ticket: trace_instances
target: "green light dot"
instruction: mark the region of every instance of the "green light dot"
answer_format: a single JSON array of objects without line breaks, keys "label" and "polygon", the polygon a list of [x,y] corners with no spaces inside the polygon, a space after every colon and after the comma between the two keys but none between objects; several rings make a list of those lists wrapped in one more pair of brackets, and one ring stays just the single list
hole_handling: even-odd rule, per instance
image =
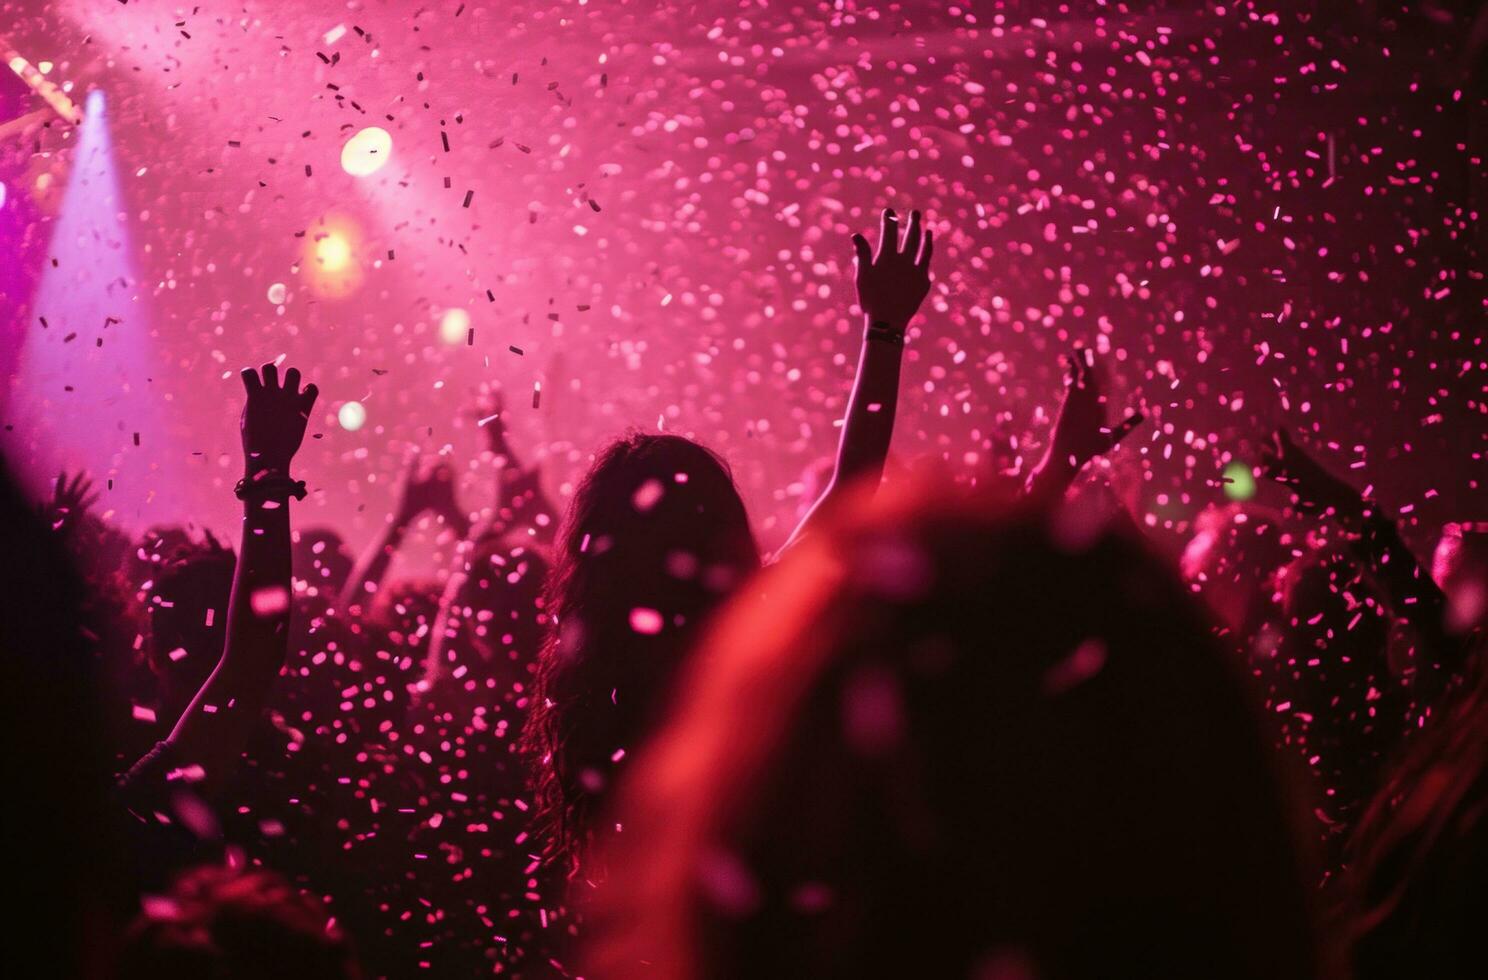
[{"label": "green light dot", "polygon": [[1237,461],[1229,464],[1223,471],[1224,485],[1224,491],[1228,499],[1235,501],[1244,501],[1252,499],[1256,492],[1256,484],[1250,465]]}]

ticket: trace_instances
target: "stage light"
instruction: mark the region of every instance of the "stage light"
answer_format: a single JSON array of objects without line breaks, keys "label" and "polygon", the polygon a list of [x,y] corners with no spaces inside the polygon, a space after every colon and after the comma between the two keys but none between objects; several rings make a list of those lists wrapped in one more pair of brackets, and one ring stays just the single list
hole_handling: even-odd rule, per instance
[{"label": "stage light", "polygon": [[[13,50],[4,50],[3,55],[9,68],[19,77],[61,117],[72,125],[81,125],[84,116],[64,89],[46,78],[42,72],[25,58]],[[89,94],[89,107],[92,112],[93,93]],[[103,108],[100,101],[99,109]]]},{"label": "stage light", "polygon": [[357,177],[364,177],[376,173],[389,161],[392,147],[392,136],[384,129],[375,126],[360,130],[344,144],[341,156],[341,164],[347,173]]},{"label": "stage light", "polygon": [[441,340],[445,343],[451,345],[456,345],[466,342],[471,322],[471,318],[466,310],[458,308],[452,308],[445,311],[441,319],[439,330]]},{"label": "stage light", "polygon": [[329,232],[315,239],[313,252],[315,260],[325,272],[339,272],[344,270],[350,265],[352,258],[351,244],[346,237],[338,232]]},{"label": "stage light", "polygon": [[279,306],[284,304],[287,299],[287,289],[284,283],[277,282],[272,284],[267,291],[267,299],[272,305]]},{"label": "stage light", "polygon": [[1224,490],[1228,499],[1235,501],[1246,501],[1251,499],[1255,496],[1257,488],[1252,469],[1249,465],[1242,462],[1237,461],[1231,463],[1223,469]]},{"label": "stage light", "polygon": [[[105,495],[103,503],[124,526],[178,521],[202,502],[195,497],[201,481],[188,478],[183,468],[186,451],[176,440],[176,410],[154,379],[170,359],[156,343],[159,336],[150,310],[150,276],[140,274],[130,228],[130,216],[111,139],[106,100],[101,90],[92,92],[67,152],[65,177],[45,169],[20,188],[56,199],[45,254],[50,259],[41,269],[27,308],[30,328],[7,337],[9,396],[0,442],[7,457],[35,492],[47,493],[59,470],[88,469]],[[23,77],[40,78],[39,71],[22,62]]]},{"label": "stage light", "polygon": [[6,186],[4,182],[0,180],[0,207],[2,209],[6,201]]},{"label": "stage light", "polygon": [[300,268],[307,286],[315,296],[325,299],[345,298],[355,293],[361,286],[365,271],[359,257],[361,246],[361,233],[355,221],[343,214],[331,214],[312,225],[305,238],[303,258]]},{"label": "stage light", "polygon": [[353,432],[359,430],[366,422],[367,414],[363,405],[356,401],[348,401],[342,405],[338,411],[338,422],[344,430]]}]

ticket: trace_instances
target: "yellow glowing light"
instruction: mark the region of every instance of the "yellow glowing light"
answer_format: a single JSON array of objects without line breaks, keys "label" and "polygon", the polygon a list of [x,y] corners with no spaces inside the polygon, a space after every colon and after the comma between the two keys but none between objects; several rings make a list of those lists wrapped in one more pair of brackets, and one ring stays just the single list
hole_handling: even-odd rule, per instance
[{"label": "yellow glowing light", "polygon": [[385,129],[373,126],[358,131],[344,144],[341,156],[341,164],[347,173],[357,177],[369,176],[382,168],[389,160],[392,148],[392,137]]},{"label": "yellow glowing light", "polygon": [[362,286],[365,276],[363,257],[366,245],[357,222],[348,214],[332,213],[323,217],[308,229],[303,242],[303,258],[299,268],[305,284],[316,297],[323,299],[341,299],[355,294]]},{"label": "yellow glowing light", "polygon": [[347,431],[357,431],[365,424],[367,416],[366,410],[361,403],[354,401],[348,401],[338,409],[338,423]]},{"label": "yellow glowing light", "polygon": [[439,332],[441,340],[446,344],[453,345],[464,343],[467,338],[471,322],[470,316],[466,310],[458,308],[452,308],[445,311],[440,321]]},{"label": "yellow glowing light", "polygon": [[344,270],[351,264],[352,252],[350,243],[345,236],[337,232],[330,232],[316,239],[314,246],[314,258],[322,269],[328,272],[339,272]]}]

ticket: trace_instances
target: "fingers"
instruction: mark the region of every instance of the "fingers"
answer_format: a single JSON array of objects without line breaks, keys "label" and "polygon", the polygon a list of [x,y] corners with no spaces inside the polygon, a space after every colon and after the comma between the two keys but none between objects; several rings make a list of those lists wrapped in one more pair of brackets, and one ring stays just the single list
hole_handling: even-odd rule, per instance
[{"label": "fingers", "polygon": [[1279,463],[1284,456],[1287,444],[1287,438],[1283,430],[1279,428],[1271,433],[1270,440],[1265,449],[1273,462]]},{"label": "fingers", "polygon": [[921,226],[922,218],[920,210],[912,210],[908,227],[901,250],[902,254],[908,256],[912,262],[916,260],[920,250],[922,239],[922,230]]},{"label": "fingers", "polygon": [[1089,367],[1088,348],[1076,347],[1065,358],[1067,367],[1066,386],[1082,390],[1090,387],[1092,379]]},{"label": "fingers", "polygon": [[318,388],[313,382],[305,386],[304,392],[300,395],[300,402],[302,413],[308,416],[316,401],[319,393]]},{"label": "fingers", "polygon": [[252,368],[246,368],[241,371],[241,376],[246,391],[251,394],[261,389],[262,385],[256,370]]},{"label": "fingers", "polygon": [[892,255],[897,253],[899,234],[898,218],[892,208],[885,208],[882,214],[880,236],[875,261],[886,253]]},{"label": "fingers", "polygon": [[1260,454],[1262,465],[1266,475],[1274,479],[1281,475],[1284,452],[1283,437],[1279,429],[1272,432],[1267,440],[1260,448]]},{"label": "fingers", "polygon": [[1076,357],[1072,354],[1066,354],[1061,356],[1065,366],[1065,383],[1067,388],[1071,388],[1078,387],[1080,374],[1078,363]]},{"label": "fingers", "polygon": [[933,253],[934,239],[932,230],[926,228],[923,247],[917,264],[928,273]]},{"label": "fingers", "polygon": [[1113,427],[1108,437],[1110,448],[1114,448],[1129,434],[1145,421],[1145,414],[1139,410],[1134,410],[1124,420]]},{"label": "fingers", "polygon": [[300,384],[300,372],[295,368],[291,367],[286,372],[284,378],[284,386],[286,390],[292,393],[298,393]]},{"label": "fingers", "polygon": [[275,389],[280,388],[277,367],[274,363],[270,362],[263,365],[261,369],[264,388]]},{"label": "fingers", "polygon": [[1272,434],[1272,442],[1279,462],[1290,457],[1300,457],[1305,455],[1294,443],[1287,429],[1279,426]]},{"label": "fingers", "polygon": [[854,248],[856,261],[859,267],[871,264],[872,258],[871,246],[865,237],[860,234],[852,234],[852,244]]}]

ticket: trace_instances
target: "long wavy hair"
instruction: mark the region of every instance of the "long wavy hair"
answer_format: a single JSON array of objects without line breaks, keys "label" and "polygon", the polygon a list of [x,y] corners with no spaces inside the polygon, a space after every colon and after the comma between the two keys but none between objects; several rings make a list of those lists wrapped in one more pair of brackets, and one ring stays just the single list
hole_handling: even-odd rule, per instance
[{"label": "long wavy hair", "polygon": [[562,529],[546,596],[552,622],[539,661],[523,742],[533,767],[537,825],[546,838],[546,858],[572,876],[592,836],[594,816],[605,796],[613,770],[653,727],[698,626],[761,562],[744,505],[725,461],[704,447],[681,436],[635,432],[622,436],[602,451],[578,487]]}]

